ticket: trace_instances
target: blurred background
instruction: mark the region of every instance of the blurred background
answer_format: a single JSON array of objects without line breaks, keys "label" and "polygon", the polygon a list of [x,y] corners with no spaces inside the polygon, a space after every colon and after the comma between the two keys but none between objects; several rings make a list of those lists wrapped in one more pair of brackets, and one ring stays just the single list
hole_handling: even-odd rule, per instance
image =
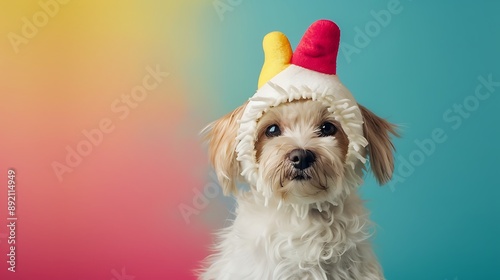
[{"label": "blurred background", "polygon": [[[500,185],[497,180],[500,134],[500,70],[499,3],[492,1],[461,2],[451,1],[276,1],[215,0],[197,1],[101,1],[42,0],[18,2],[2,1],[0,8],[0,108],[0,279],[195,279],[192,272],[209,252],[215,230],[228,225],[234,209],[234,200],[223,196],[208,163],[206,152],[198,133],[205,125],[239,106],[254,93],[263,59],[261,40],[268,32],[278,30],[287,34],[294,48],[311,22],[324,18],[333,20],[341,27],[342,35],[337,68],[339,77],[361,104],[401,127],[402,138],[395,139],[397,165],[394,180],[386,186],[378,187],[369,173],[361,190],[376,225],[375,248],[388,279],[499,279]],[[16,171],[16,273],[8,271],[8,249],[7,173],[10,168]]]}]

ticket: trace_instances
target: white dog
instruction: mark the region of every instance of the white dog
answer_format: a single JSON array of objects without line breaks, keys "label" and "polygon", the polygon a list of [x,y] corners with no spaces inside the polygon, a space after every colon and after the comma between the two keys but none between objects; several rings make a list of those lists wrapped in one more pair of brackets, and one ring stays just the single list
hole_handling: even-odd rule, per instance
[{"label": "white dog", "polygon": [[[236,280],[251,279],[261,280],[272,279],[384,279],[382,271],[368,240],[371,230],[367,212],[357,192],[357,188],[361,183],[367,154],[375,177],[382,184],[391,179],[393,168],[393,147],[389,134],[396,134],[394,126],[357,103],[351,94],[337,78],[335,69],[340,33],[338,27],[331,21],[321,20],[311,25],[293,55],[286,36],[277,32],[270,33],[264,38],[265,61],[256,94],[242,106],[208,126],[205,130],[211,160],[225,194],[235,194],[238,206],[234,223],[219,233],[215,253],[207,258],[199,275],[200,279]],[[240,180],[250,184],[250,191],[236,191],[236,183]]]}]

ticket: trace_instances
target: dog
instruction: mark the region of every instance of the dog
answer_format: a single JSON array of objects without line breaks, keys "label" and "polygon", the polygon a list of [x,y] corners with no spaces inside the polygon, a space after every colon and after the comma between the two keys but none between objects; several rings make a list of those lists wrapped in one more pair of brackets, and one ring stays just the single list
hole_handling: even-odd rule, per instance
[{"label": "dog", "polygon": [[[259,88],[253,97],[232,112],[207,126],[203,132],[208,143],[210,159],[224,193],[235,195],[237,202],[236,218],[232,224],[220,232],[212,255],[205,259],[204,266],[199,272],[199,280],[285,279],[326,279],[330,280],[351,279],[384,279],[383,272],[369,242],[373,230],[367,212],[357,191],[368,162],[375,177],[380,184],[388,183],[394,170],[392,135],[397,136],[397,127],[357,103],[352,95],[336,76],[336,57],[341,33],[335,23],[321,19],[309,27],[294,53],[283,33],[273,32],[264,37],[265,60],[259,81]],[[236,182],[247,182],[251,188],[247,191],[237,190]]]}]

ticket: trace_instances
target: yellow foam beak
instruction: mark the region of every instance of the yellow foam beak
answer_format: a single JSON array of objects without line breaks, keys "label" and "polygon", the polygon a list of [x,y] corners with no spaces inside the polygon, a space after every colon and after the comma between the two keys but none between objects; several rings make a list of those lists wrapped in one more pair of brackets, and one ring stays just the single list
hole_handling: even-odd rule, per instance
[{"label": "yellow foam beak", "polygon": [[284,70],[290,64],[292,56],[292,49],[288,39],[283,33],[275,31],[267,34],[263,40],[263,45],[265,60],[259,77],[258,84],[258,89],[280,72]]}]

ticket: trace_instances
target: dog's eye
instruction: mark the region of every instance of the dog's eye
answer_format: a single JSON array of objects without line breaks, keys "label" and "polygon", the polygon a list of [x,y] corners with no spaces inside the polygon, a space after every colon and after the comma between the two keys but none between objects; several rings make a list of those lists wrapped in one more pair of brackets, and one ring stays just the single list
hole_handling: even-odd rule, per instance
[{"label": "dog's eye", "polygon": [[268,126],[265,133],[267,137],[276,137],[281,135],[281,131],[278,125],[274,124],[269,126]]},{"label": "dog's eye", "polygon": [[337,127],[333,124],[329,122],[326,122],[321,125],[320,124],[319,130],[320,128],[319,134],[321,137],[325,137],[334,135],[337,131]]}]

